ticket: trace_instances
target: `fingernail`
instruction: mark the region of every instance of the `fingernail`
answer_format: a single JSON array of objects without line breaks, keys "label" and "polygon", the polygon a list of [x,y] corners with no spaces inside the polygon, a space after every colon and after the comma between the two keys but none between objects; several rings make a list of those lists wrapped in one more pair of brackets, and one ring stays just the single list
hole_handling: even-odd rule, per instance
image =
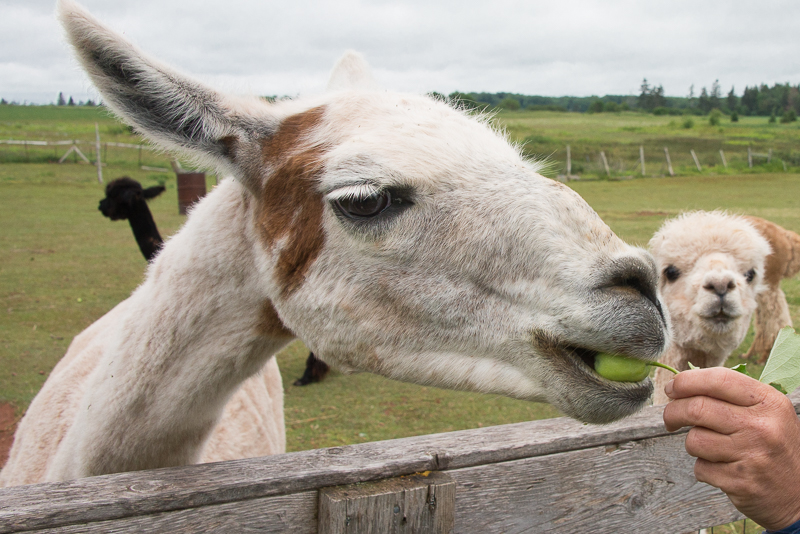
[{"label": "fingernail", "polygon": [[674,386],[674,379],[668,382],[665,386],[664,391],[667,396],[671,398],[672,398],[672,394]]}]

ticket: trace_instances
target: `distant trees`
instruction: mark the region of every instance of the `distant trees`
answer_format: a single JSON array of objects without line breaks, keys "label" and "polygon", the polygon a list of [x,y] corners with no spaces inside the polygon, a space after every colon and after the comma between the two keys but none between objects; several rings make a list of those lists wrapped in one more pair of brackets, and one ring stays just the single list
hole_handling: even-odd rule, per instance
[{"label": "distant trees", "polygon": [[516,111],[520,109],[521,105],[518,99],[509,96],[505,98],[499,102],[498,107],[512,111]]},{"label": "distant trees", "polygon": [[[757,115],[766,117],[774,115],[776,122],[785,116],[791,121],[788,111],[793,111],[795,119],[800,115],[800,87],[788,84],[777,84],[772,87],[763,84],[745,87],[741,96],[737,96],[734,86],[727,94],[723,93],[718,78],[709,87],[701,87],[698,96],[695,83],[691,85],[686,96],[666,96],[662,85],[653,85],[644,77],[638,95],[613,95],[581,97],[562,96],[558,97],[528,95],[516,93],[475,93],[453,92],[446,97],[451,101],[457,101],[466,109],[542,110],[598,113],[637,110],[660,115],[708,115],[716,109],[736,122],[740,116]],[[440,93],[430,93],[437,98],[443,98]]]},{"label": "distant trees", "polygon": [[66,101],[62,92],[59,92],[57,101],[56,105],[58,106],[62,106],[66,105]]},{"label": "distant trees", "polygon": [[667,101],[664,94],[664,90],[662,85],[650,87],[646,78],[644,78],[640,88],[640,94],[637,101],[638,108],[648,111],[652,111],[657,108],[667,106]]},{"label": "distant trees", "polygon": [[[727,107],[732,113],[736,113],[738,105],[738,98],[736,97],[734,88],[732,85],[731,89],[726,98]],[[738,121],[738,114],[737,119]]]},{"label": "distant trees", "polygon": [[793,110],[796,115],[800,113],[800,87],[787,84],[776,84],[772,87],[762,84],[751,87],[745,87],[740,103],[740,112],[747,115],[770,116],[783,115]]}]

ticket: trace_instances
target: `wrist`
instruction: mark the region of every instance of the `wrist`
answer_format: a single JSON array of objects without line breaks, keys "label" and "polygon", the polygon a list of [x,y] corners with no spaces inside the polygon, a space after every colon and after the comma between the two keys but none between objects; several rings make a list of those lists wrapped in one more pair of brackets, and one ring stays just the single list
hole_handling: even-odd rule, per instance
[{"label": "wrist", "polygon": [[800,519],[790,525],[777,530],[767,530],[765,534],[800,534]]}]

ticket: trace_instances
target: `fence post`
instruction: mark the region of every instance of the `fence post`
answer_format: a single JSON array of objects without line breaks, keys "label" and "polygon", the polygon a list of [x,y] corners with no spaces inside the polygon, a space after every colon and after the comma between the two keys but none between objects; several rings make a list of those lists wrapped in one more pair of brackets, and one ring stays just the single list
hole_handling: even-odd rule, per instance
[{"label": "fence post", "polygon": [[102,169],[101,156],[101,148],[99,131],[99,127],[98,123],[95,123],[96,139],[96,161],[98,182],[101,184],[103,183]]},{"label": "fence post", "polygon": [[692,148],[690,151],[695,163],[698,170],[698,171],[702,172],[702,169],[699,161],[694,150]]},{"label": "fence post", "polygon": [[749,168],[753,168],[752,150],[750,146],[748,146],[747,154],[748,156],[748,164]]},{"label": "fence post", "polygon": [[727,169],[727,162],[725,157],[724,152],[721,148],[719,152],[720,153],[721,159],[725,168]]},{"label": "fence post", "polygon": [[768,151],[768,155],[767,162],[768,164],[771,163],[773,149],[772,151],[771,147]]},{"label": "fence post", "polygon": [[604,151],[600,151],[600,153],[601,159],[605,169],[607,176],[610,176],[610,171],[609,167]]},{"label": "fence post", "polygon": [[566,171],[567,179],[569,179],[571,175],[571,154],[570,145],[566,145]]},{"label": "fence post", "polygon": [[640,145],[640,153],[641,171],[643,178],[645,175],[645,161],[643,145]]},{"label": "fence post", "polygon": [[383,480],[372,483],[323,488],[319,490],[318,534],[361,534],[391,532],[399,534],[403,533],[448,534],[454,532],[455,500],[455,482],[449,475],[439,472],[427,472],[420,474]]},{"label": "fence post", "polygon": [[674,177],[675,175],[672,167],[668,149],[667,147],[664,147],[664,150],[666,158],[668,169],[670,176]]}]

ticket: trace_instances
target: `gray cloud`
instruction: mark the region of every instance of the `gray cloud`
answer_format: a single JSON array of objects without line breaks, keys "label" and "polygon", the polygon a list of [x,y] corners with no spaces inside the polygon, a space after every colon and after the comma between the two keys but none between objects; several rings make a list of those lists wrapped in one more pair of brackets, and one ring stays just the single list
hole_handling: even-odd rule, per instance
[{"label": "gray cloud", "polygon": [[[800,59],[795,21],[800,20],[800,3],[787,0],[762,2],[757,6],[741,0],[720,1],[652,0],[648,2],[571,0],[471,2],[316,0],[289,2],[246,0],[209,1],[147,0],[84,0],[89,10],[153,55],[205,81],[230,90],[260,94],[294,94],[321,90],[334,60],[348,47],[363,52],[376,70],[376,77],[389,88],[407,91],[507,91],[545,95],[636,94],[642,78],[664,86],[667,95],[685,95],[690,85],[709,87],[717,77],[726,92],[734,84],[739,94],[746,84],[783,82],[800,83]],[[66,49],[49,0],[2,0],[4,17],[0,21],[0,97],[39,102],[53,101],[60,90],[81,99],[96,96]]]}]

